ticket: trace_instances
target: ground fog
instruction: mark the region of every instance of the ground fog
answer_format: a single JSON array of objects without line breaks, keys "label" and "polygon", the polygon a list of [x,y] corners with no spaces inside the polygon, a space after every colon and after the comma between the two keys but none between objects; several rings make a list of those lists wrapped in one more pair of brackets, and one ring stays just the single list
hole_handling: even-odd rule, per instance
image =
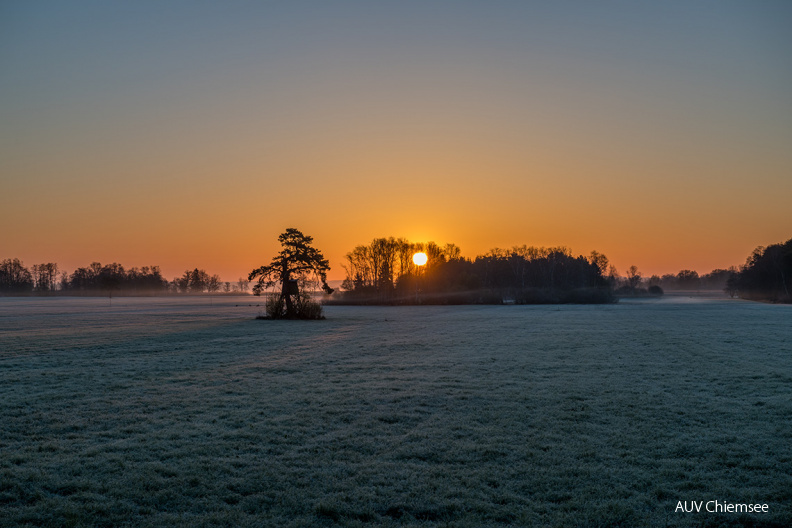
[{"label": "ground fog", "polygon": [[[325,321],[259,321],[255,298],[0,298],[0,526],[582,526],[791,526],[792,512],[792,308],[743,301],[673,297],[596,306],[327,307]],[[678,501],[710,501],[769,504],[768,514],[675,513]]]}]

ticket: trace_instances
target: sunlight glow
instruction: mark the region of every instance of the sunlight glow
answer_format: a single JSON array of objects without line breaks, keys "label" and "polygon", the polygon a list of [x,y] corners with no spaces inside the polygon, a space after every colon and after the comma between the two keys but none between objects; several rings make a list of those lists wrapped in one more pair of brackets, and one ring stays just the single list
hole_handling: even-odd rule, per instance
[{"label": "sunlight glow", "polygon": [[422,252],[418,252],[413,255],[413,262],[418,266],[422,266],[426,264],[427,260],[427,256],[426,254]]}]

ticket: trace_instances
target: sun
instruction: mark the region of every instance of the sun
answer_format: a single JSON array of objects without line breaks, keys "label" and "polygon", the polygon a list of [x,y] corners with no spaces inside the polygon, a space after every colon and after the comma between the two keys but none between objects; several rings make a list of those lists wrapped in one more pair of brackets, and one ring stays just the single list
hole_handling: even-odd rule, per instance
[{"label": "sun", "polygon": [[418,266],[422,266],[426,264],[427,260],[427,256],[426,254],[422,252],[418,252],[413,255],[413,262]]}]

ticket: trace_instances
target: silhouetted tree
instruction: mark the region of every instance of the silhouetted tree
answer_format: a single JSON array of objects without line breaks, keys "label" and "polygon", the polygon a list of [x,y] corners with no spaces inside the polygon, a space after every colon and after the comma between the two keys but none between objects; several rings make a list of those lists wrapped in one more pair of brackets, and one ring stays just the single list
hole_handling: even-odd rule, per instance
[{"label": "silhouetted tree", "polygon": [[697,272],[693,270],[681,270],[676,277],[676,283],[678,288],[683,289],[689,290],[694,289],[698,289],[700,285],[700,278]]},{"label": "silhouetted tree", "polygon": [[627,278],[628,286],[631,291],[635,292],[636,288],[640,285],[642,279],[642,275],[638,269],[636,265],[631,265],[627,271]]},{"label": "silhouetted tree", "polygon": [[103,266],[98,273],[98,280],[101,289],[107,292],[110,297],[112,297],[113,292],[119,290],[124,285],[126,278],[126,274],[123,266],[117,263],[114,263]]},{"label": "silhouetted tree", "polygon": [[[608,265],[605,256],[590,261],[583,257],[573,257],[566,247],[544,248],[517,246],[510,249],[495,248],[471,261],[462,257],[460,248],[454,244],[439,245],[433,242],[413,244],[403,239],[395,240],[396,252],[393,269],[399,268],[394,274],[393,298],[383,295],[383,291],[390,291],[390,281],[383,271],[378,274],[379,282],[374,282],[373,264],[369,257],[380,241],[395,239],[376,239],[370,246],[358,246],[348,254],[345,266],[347,276],[342,287],[346,291],[342,300],[355,303],[408,303],[419,302],[415,292],[420,287],[422,303],[500,303],[505,298],[520,302],[578,302],[608,302],[610,295],[608,284],[596,262],[604,266]],[[426,253],[428,261],[417,277],[412,263],[412,255],[418,251]]]},{"label": "silhouetted tree", "polygon": [[222,285],[221,278],[216,274],[209,277],[206,284],[207,291],[210,293],[215,293],[219,291]]},{"label": "silhouetted tree", "polygon": [[0,292],[11,293],[24,293],[32,291],[33,287],[33,280],[30,272],[19,259],[5,259],[0,264]]},{"label": "silhouetted tree", "polygon": [[32,266],[32,275],[34,283],[34,290],[38,292],[47,292],[54,291],[57,283],[58,267],[56,263],[46,263],[42,264],[37,264]]},{"label": "silhouetted tree", "polygon": [[172,282],[174,286],[176,292],[181,293],[188,293],[190,285],[191,273],[188,269],[181,277],[174,278]]},{"label": "silhouetted tree", "polygon": [[660,284],[663,289],[675,289],[677,286],[677,276],[674,274],[665,274],[662,275]]},{"label": "silhouetted tree", "polygon": [[[318,249],[312,247],[313,238],[302,233],[298,229],[290,228],[278,237],[282,249],[269,265],[255,269],[249,274],[248,281],[258,280],[253,289],[255,295],[259,295],[265,289],[281,283],[281,291],[278,302],[286,308],[284,313],[270,315],[290,318],[306,316],[305,312],[301,314],[302,303],[309,299],[301,297],[299,289],[299,281],[307,282],[321,282],[323,290],[329,294],[334,290],[327,285],[326,273],[330,268],[329,263]],[[292,297],[296,296],[297,305]]]},{"label": "silhouetted tree", "polygon": [[603,276],[607,275],[609,267],[609,260],[605,255],[593,250],[590,255],[590,262],[597,266]]},{"label": "silhouetted tree", "polygon": [[747,260],[745,265],[732,282],[731,286],[736,287],[741,297],[773,301],[792,302],[792,239],[782,244],[776,244],[766,247],[758,247]]},{"label": "silhouetted tree", "polygon": [[190,293],[197,294],[206,291],[211,293],[220,289],[220,278],[216,275],[210,276],[205,270],[196,268],[192,270],[186,270],[181,277],[174,279],[173,283],[177,291],[181,293]]},{"label": "silhouetted tree", "polygon": [[208,274],[205,270],[195,268],[190,274],[189,291],[192,293],[201,293],[208,288],[210,278]]},{"label": "silhouetted tree", "polygon": [[455,244],[451,243],[447,243],[443,248],[443,253],[447,261],[457,260],[461,260],[461,248]]}]

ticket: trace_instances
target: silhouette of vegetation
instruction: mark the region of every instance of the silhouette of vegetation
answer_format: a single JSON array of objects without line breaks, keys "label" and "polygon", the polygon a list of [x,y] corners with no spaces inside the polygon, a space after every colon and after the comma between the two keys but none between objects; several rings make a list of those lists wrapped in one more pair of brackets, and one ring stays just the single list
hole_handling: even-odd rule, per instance
[{"label": "silhouette of vegetation", "polygon": [[201,269],[195,268],[193,271],[186,270],[182,277],[174,280],[175,286],[180,293],[213,293],[217,292],[221,289],[222,283],[218,275],[214,275],[210,276],[207,272]]},{"label": "silhouette of vegetation", "polygon": [[[608,267],[607,257],[594,251],[590,260],[582,256],[573,257],[567,248],[543,248],[516,246],[509,250],[495,249],[472,260],[461,257],[461,249],[453,244],[439,245],[433,242],[422,244],[392,237],[375,239],[368,245],[360,245],[347,254],[344,266],[346,277],[342,285],[343,296],[333,303],[366,304],[498,304],[505,302],[524,304],[553,303],[600,303],[613,301],[609,285],[602,271]],[[413,263],[412,256],[417,252],[427,253],[427,264],[419,267]]]},{"label": "silhouette of vegetation", "polygon": [[30,272],[19,259],[5,259],[0,264],[0,291],[14,294],[32,292],[34,284],[32,276]]},{"label": "silhouette of vegetation", "polygon": [[92,294],[98,292],[103,292],[110,295],[121,293],[147,292],[156,293],[167,293],[169,288],[168,281],[162,277],[160,270],[157,266],[138,268],[134,267],[128,270],[118,263],[102,265],[98,262],[93,262],[90,266],[76,269],[73,273],[62,282],[62,291],[73,294]]},{"label": "silhouette of vegetation", "polygon": [[135,267],[128,269],[117,263],[103,265],[98,262],[92,262],[89,266],[77,268],[72,274],[60,270],[56,263],[37,264],[28,269],[17,259],[8,259],[0,262],[0,293],[15,295],[76,295],[81,296],[104,295],[152,295],[218,293],[224,289],[226,293],[244,293],[248,291],[248,283],[240,278],[237,284],[222,283],[218,275],[209,275],[206,271],[197,268],[185,271],[182,276],[169,281],[164,278],[158,266]]},{"label": "silhouette of vegetation", "polygon": [[699,283],[700,288],[706,290],[718,290],[723,291],[726,287],[727,283],[731,276],[737,273],[738,271],[737,267],[733,266],[728,269],[716,269],[707,274],[701,276]]},{"label": "silhouette of vegetation", "polygon": [[705,290],[712,291],[724,291],[728,280],[737,270],[736,266],[728,269],[716,269],[704,275],[699,275],[697,271],[686,269],[681,270],[676,274],[666,274],[662,276],[653,275],[641,285],[647,286],[649,295],[658,290],[651,287],[655,286],[662,291],[666,290],[699,291]]},{"label": "silhouette of vegetation", "polygon": [[[705,290],[722,291],[733,297],[778,302],[790,302],[792,274],[792,241],[756,249],[741,268],[716,269],[704,276],[686,268],[674,274],[644,278],[636,266],[631,266],[622,278],[603,254],[593,250],[589,257],[574,257],[566,247],[549,248],[517,246],[507,250],[497,248],[472,260],[462,257],[460,248],[453,244],[413,243],[403,238],[375,238],[369,245],[359,245],[345,256],[342,295],[333,304],[487,304],[592,303],[613,302],[615,296],[661,295],[668,290]],[[94,262],[69,274],[54,263],[35,264],[28,268],[17,258],[0,260],[0,295],[140,295],[248,293],[250,280],[258,279],[253,292],[259,295],[266,289],[280,285],[281,292],[267,297],[268,312],[273,317],[292,317],[302,314],[314,319],[313,293],[318,292],[320,283],[326,294],[332,292],[325,281],[329,263],[311,244],[313,239],[293,228],[279,236],[283,249],[270,264],[253,271],[248,279],[240,278],[235,282],[221,282],[220,277],[197,267],[170,281],[164,279],[158,266],[126,269],[118,263],[105,264]],[[428,258],[426,265],[417,267],[411,257],[417,252],[425,252]]]},{"label": "silhouette of vegetation", "polygon": [[34,264],[31,269],[34,286],[34,291],[43,293],[44,292],[51,292],[56,290],[58,277],[58,265],[55,263]]},{"label": "silhouette of vegetation", "polygon": [[792,299],[790,292],[792,292],[792,238],[786,242],[765,247],[757,247],[740,270],[732,275],[727,281],[726,291],[732,295],[737,294],[742,298],[765,301],[791,303]]},{"label": "silhouette of vegetation", "polygon": [[330,295],[334,290],[327,285],[326,273],[330,269],[329,264],[320,251],[312,246],[313,238],[302,233],[297,229],[289,228],[278,237],[283,249],[273,259],[270,264],[253,270],[248,277],[249,281],[258,280],[253,289],[255,295],[259,295],[267,289],[280,284],[281,290],[279,294],[272,293],[267,297],[266,310],[269,318],[278,319],[322,319],[322,307],[311,298],[311,287],[321,282],[323,291]]},{"label": "silhouette of vegetation", "polygon": [[696,271],[690,270],[681,270],[676,277],[677,286],[679,289],[690,290],[696,290],[700,288],[700,279],[699,275]]}]

